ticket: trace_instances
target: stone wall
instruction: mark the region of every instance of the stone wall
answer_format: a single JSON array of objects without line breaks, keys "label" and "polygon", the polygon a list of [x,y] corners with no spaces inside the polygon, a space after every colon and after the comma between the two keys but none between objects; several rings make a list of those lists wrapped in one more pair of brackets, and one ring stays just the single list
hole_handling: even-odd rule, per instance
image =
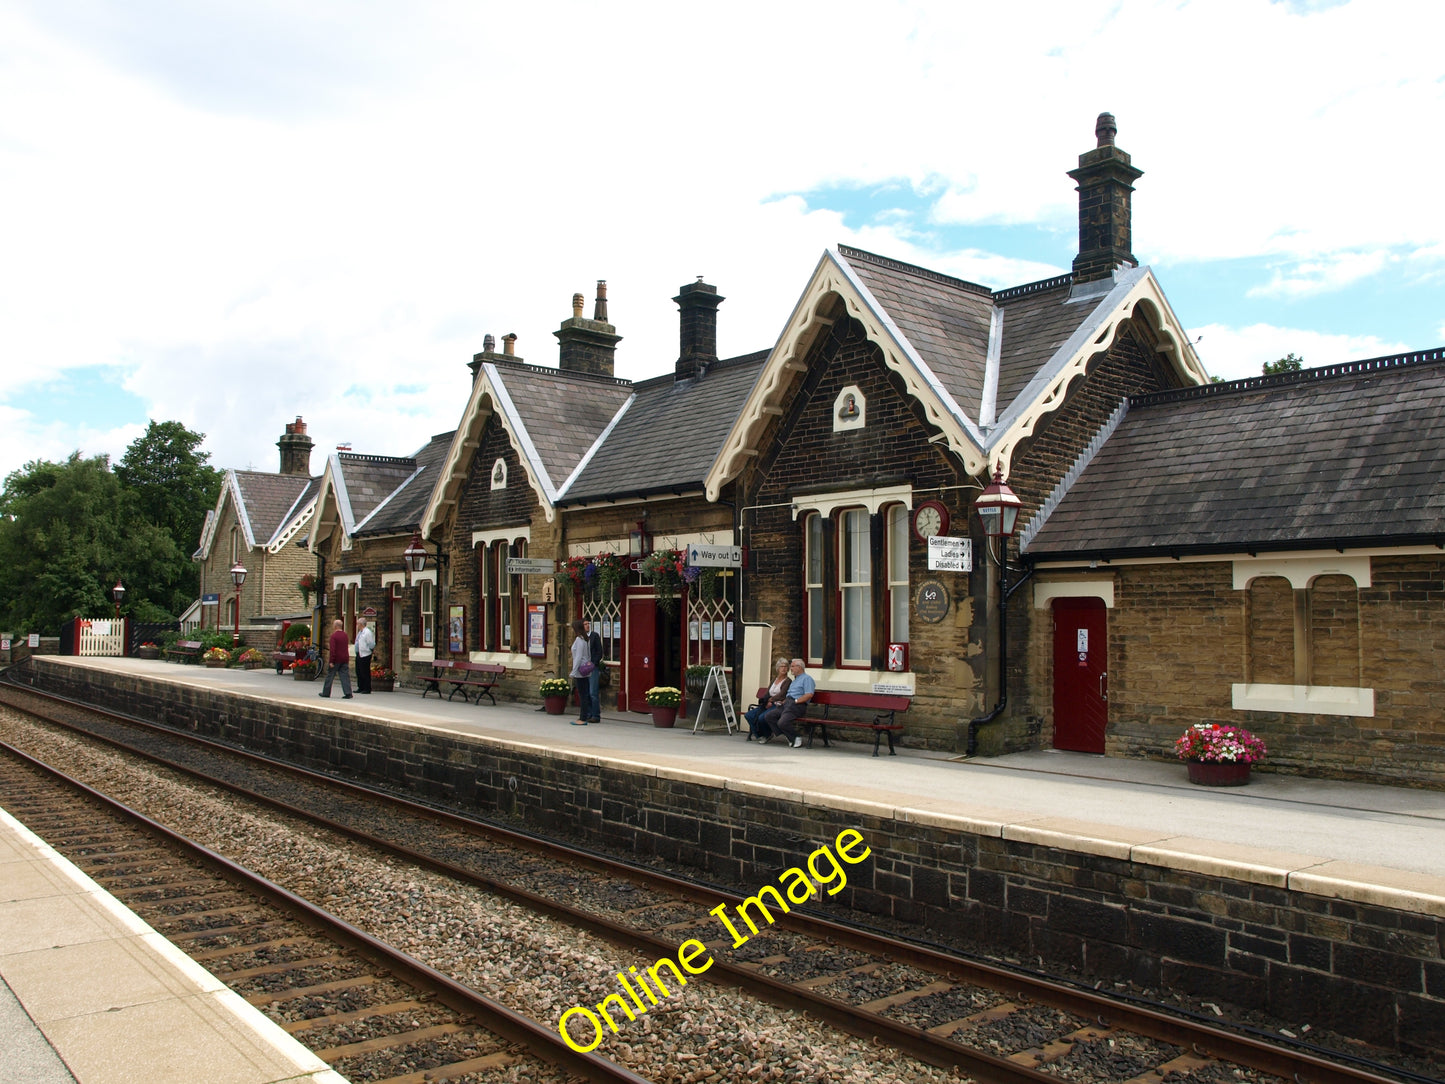
[{"label": "stone wall", "polygon": [[1221,873],[1196,873],[1126,857],[1127,847],[1096,843],[1076,850],[1002,838],[1002,833],[973,830],[961,819],[750,783],[607,760],[332,713],[316,708],[35,658],[24,673],[40,687],[261,751],[310,768],[337,772],[423,797],[588,840],[645,859],[654,856],[751,891],[848,826],[859,830],[874,853],[869,863],[851,869],[848,888],[823,903],[828,910],[884,916],[915,926],[921,935],[948,934],[989,952],[1038,959],[1044,968],[1075,968],[1089,980],[1175,988],[1298,1019],[1379,1045],[1445,1057],[1445,918],[1290,889],[1259,869],[1252,880]]}]

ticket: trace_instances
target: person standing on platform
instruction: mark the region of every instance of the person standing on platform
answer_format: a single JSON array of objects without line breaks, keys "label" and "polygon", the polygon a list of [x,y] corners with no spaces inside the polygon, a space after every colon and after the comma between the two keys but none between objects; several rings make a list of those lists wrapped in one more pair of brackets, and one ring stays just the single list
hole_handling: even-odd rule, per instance
[{"label": "person standing on platform", "polygon": [[586,726],[596,713],[591,694],[590,676],[596,670],[591,661],[591,653],[584,622],[580,619],[572,619],[571,627],[575,637],[571,646],[572,664],[570,675],[579,700],[580,707],[579,718],[573,721],[573,726]]},{"label": "person standing on platform", "polygon": [[592,709],[592,716],[587,720],[591,723],[600,723],[600,699],[604,652],[604,647],[601,635],[597,632],[592,630],[590,621],[584,618],[583,623],[588,642],[590,659],[593,665],[593,669],[588,678]]},{"label": "person standing on platform", "polygon": [[806,715],[806,706],[816,692],[816,685],[812,677],[805,672],[805,662],[795,657],[790,664],[791,678],[782,707],[774,707],[764,714],[763,720],[772,732],[762,739],[763,745],[771,742],[773,733],[781,734],[792,748],[801,748],[803,740],[794,727],[795,720]]},{"label": "person standing on platform", "polygon": [[356,688],[358,693],[371,694],[371,658],[375,649],[375,636],[365,617],[358,619],[355,641],[355,647],[357,678]]},{"label": "person standing on platform", "polygon": [[350,676],[349,641],[341,618],[333,621],[333,628],[328,645],[328,666],[323,688],[320,697],[329,698],[334,678],[339,674],[345,699],[352,698]]}]

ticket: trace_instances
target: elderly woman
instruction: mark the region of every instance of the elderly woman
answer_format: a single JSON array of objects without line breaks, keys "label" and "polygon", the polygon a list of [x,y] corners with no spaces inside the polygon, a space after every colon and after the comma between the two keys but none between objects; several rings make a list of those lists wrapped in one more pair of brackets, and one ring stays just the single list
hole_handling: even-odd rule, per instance
[{"label": "elderly woman", "polygon": [[782,705],[791,681],[790,672],[790,660],[786,657],[779,657],[775,662],[775,672],[774,679],[756,705],[748,710],[744,716],[749,725],[749,734],[747,741],[765,738],[771,730],[763,720],[763,715],[768,709]]}]

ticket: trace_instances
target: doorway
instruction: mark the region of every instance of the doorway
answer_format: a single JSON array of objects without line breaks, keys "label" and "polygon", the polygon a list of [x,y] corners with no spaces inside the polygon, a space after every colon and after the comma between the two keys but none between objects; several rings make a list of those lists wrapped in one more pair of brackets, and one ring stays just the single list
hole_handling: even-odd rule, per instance
[{"label": "doorway", "polygon": [[657,685],[667,685],[682,688],[681,622],[678,612],[667,613],[658,606],[654,595],[625,597],[625,645],[623,665],[623,704],[626,711],[646,712],[650,710],[644,697],[648,689]]},{"label": "doorway", "polygon": [[1054,641],[1053,654],[1053,679],[1054,749],[1103,754],[1108,720],[1107,651],[1107,610],[1103,598],[1061,597],[1053,600]]}]

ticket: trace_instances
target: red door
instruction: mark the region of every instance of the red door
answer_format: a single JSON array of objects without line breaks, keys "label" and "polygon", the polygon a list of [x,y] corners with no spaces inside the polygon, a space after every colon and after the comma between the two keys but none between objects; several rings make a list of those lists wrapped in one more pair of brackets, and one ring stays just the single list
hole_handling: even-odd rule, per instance
[{"label": "red door", "polygon": [[627,608],[624,628],[626,639],[624,689],[626,710],[644,712],[649,710],[645,697],[646,691],[655,684],[658,662],[656,646],[656,602],[654,597],[628,597],[625,602]]},{"label": "red door", "polygon": [[1103,754],[1107,723],[1107,627],[1105,602],[1098,598],[1056,598],[1053,602],[1054,626],[1054,748]]}]

